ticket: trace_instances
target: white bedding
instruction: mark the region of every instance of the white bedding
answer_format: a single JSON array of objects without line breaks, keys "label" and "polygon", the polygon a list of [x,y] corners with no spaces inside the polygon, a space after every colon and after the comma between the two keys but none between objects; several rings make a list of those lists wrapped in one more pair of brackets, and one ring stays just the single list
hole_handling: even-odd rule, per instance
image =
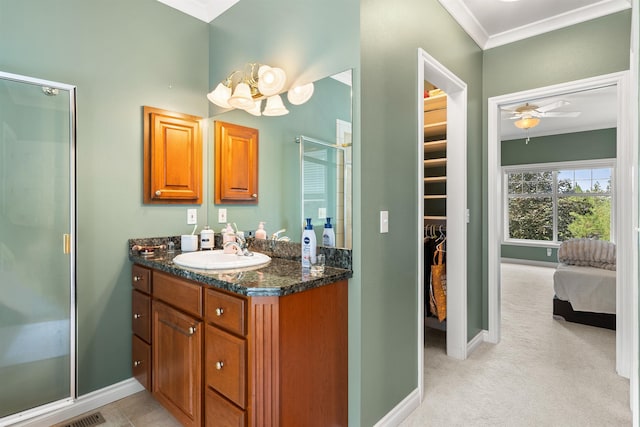
[{"label": "white bedding", "polygon": [[557,297],[562,300],[569,301],[575,311],[580,311],[616,314],[616,271],[612,271],[593,267],[567,265],[565,264],[559,264],[554,274],[554,290]]}]

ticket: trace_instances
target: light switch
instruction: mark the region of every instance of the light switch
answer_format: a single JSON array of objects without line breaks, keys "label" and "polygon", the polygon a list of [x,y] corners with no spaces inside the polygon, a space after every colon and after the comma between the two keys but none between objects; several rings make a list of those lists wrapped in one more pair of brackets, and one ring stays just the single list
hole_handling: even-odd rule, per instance
[{"label": "light switch", "polygon": [[218,212],[218,223],[226,223],[227,221],[227,209],[219,209]]},{"label": "light switch", "polygon": [[188,225],[192,225],[197,224],[197,209],[187,209],[187,223]]},{"label": "light switch", "polygon": [[318,219],[325,219],[326,217],[326,208],[318,208]]},{"label": "light switch", "polygon": [[388,217],[388,211],[380,211],[380,233],[388,233],[389,220]]}]

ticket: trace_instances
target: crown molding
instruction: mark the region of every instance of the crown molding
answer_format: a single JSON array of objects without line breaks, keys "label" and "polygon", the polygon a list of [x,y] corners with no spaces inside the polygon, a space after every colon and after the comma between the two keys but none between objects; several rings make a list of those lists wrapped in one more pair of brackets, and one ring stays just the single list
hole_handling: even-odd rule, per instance
[{"label": "crown molding", "polygon": [[631,8],[630,0],[603,0],[597,3],[561,14],[507,31],[492,35],[488,34],[484,28],[477,20],[466,6],[462,0],[438,0],[478,45],[481,49],[486,50],[562,28],[570,26]]}]

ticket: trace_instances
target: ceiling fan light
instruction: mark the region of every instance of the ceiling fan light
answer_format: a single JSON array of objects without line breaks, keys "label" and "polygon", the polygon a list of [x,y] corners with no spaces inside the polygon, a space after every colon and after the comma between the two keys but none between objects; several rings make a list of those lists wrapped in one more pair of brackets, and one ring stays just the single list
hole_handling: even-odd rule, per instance
[{"label": "ceiling fan light", "polygon": [[514,125],[518,128],[523,129],[527,129],[532,128],[536,126],[540,123],[540,119],[539,118],[531,117],[524,117],[514,122]]},{"label": "ceiling fan light", "polygon": [[297,86],[289,90],[287,94],[287,98],[292,105],[300,105],[306,103],[312,96],[314,91],[314,87],[313,83],[308,83],[308,84]]}]

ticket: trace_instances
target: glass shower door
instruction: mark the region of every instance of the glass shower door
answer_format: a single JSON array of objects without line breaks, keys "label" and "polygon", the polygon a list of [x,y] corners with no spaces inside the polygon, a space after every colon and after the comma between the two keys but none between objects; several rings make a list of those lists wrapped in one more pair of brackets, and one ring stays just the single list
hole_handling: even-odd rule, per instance
[{"label": "glass shower door", "polygon": [[75,89],[71,86],[0,73],[0,424],[14,414],[71,401],[75,393],[75,357],[74,246],[72,235],[75,221],[74,188],[73,184]]}]

